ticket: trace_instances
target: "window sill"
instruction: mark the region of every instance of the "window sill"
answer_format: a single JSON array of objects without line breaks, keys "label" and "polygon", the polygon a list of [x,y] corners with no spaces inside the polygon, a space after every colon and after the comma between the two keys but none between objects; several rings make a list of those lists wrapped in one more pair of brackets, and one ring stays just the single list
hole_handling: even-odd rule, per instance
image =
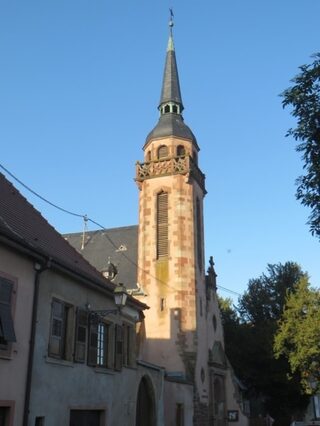
[{"label": "window sill", "polygon": [[99,374],[114,375],[115,373],[115,371],[113,370],[101,367],[94,367],[94,371]]},{"label": "window sill", "polygon": [[132,365],[123,365],[123,368],[131,370],[137,370],[137,367]]},{"label": "window sill", "polygon": [[58,365],[66,367],[71,367],[73,368],[74,366],[72,361],[70,361],[62,359],[58,359],[46,356],[45,359],[46,362],[50,364]]},{"label": "window sill", "polygon": [[1,353],[1,350],[0,352],[0,359],[8,360],[12,360],[13,358],[11,353]]}]

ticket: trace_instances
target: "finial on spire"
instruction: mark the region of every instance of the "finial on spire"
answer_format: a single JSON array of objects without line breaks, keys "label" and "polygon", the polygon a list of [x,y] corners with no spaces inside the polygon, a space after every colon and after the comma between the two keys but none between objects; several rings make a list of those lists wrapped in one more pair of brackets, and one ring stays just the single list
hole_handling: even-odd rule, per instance
[{"label": "finial on spire", "polygon": [[174,16],[172,8],[169,8],[170,16],[169,25],[171,34],[172,32],[172,28],[174,25],[174,24],[173,20]]},{"label": "finial on spire", "polygon": [[173,18],[174,16],[172,8],[169,8],[170,16],[169,25],[170,31],[168,43],[167,51],[174,51],[173,34],[172,29],[174,25]]}]

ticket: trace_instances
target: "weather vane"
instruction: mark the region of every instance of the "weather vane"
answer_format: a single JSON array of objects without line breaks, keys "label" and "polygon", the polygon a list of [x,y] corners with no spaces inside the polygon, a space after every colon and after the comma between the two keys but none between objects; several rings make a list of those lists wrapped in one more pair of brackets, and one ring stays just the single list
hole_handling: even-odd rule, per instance
[{"label": "weather vane", "polygon": [[170,16],[169,24],[170,30],[171,32],[172,30],[172,28],[174,24],[173,20],[174,16],[172,8],[169,8]]}]

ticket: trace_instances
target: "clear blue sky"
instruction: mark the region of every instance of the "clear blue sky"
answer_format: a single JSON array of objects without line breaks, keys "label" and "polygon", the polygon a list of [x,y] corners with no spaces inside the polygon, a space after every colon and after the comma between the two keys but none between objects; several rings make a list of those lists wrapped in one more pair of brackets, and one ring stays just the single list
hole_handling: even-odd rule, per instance
[{"label": "clear blue sky", "polygon": [[[168,7],[174,7],[175,19],[174,34],[186,122],[194,131],[201,149],[199,160],[201,168],[206,175],[205,221],[206,257],[214,256],[219,285],[241,293],[245,290],[249,279],[260,275],[269,263],[296,261],[309,273],[314,286],[320,286],[320,244],[309,232],[306,223],[309,212],[295,200],[295,179],[302,171],[302,164],[292,141],[285,137],[286,130],[295,123],[287,111],[282,109],[279,93],[286,88],[301,64],[311,62],[310,55],[320,49],[320,0],[160,0],[93,0],[0,0],[0,125],[1,163],[36,191],[53,202],[69,210],[87,215],[108,228],[136,224],[138,215],[138,191],[133,180],[136,160],[142,160],[142,148],[146,136],[156,123],[168,32]],[[81,231],[83,225],[80,219],[64,214],[43,203],[16,184],[21,191],[59,232]]]}]

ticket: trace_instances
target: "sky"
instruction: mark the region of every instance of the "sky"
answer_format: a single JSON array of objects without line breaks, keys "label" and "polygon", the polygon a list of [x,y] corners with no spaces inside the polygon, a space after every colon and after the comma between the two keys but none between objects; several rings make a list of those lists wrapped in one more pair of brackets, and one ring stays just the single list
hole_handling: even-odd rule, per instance
[{"label": "sky", "polygon": [[[303,172],[300,154],[295,151],[295,141],[285,137],[287,129],[296,124],[287,109],[283,111],[279,94],[289,86],[300,65],[312,62],[310,56],[319,50],[320,28],[320,0],[119,0],[115,1],[101,0],[0,0],[0,163],[23,182],[45,198],[67,210],[89,217],[107,228],[138,224],[138,190],[134,181],[136,160],[142,161],[145,138],[156,124],[168,34],[169,7],[174,11],[174,38],[186,123],[195,134],[200,147],[199,166],[206,176],[207,193],[204,205],[206,259],[213,255],[221,296],[235,299],[246,290],[249,279],[260,276],[269,264],[295,260],[309,274],[312,286],[320,286],[320,243],[310,233],[306,223],[310,212],[295,199],[295,179]],[[0,170],[60,233],[77,232],[83,229],[83,219],[62,212],[45,203],[29,192],[5,172]],[[96,228],[90,223],[89,231]]]}]

